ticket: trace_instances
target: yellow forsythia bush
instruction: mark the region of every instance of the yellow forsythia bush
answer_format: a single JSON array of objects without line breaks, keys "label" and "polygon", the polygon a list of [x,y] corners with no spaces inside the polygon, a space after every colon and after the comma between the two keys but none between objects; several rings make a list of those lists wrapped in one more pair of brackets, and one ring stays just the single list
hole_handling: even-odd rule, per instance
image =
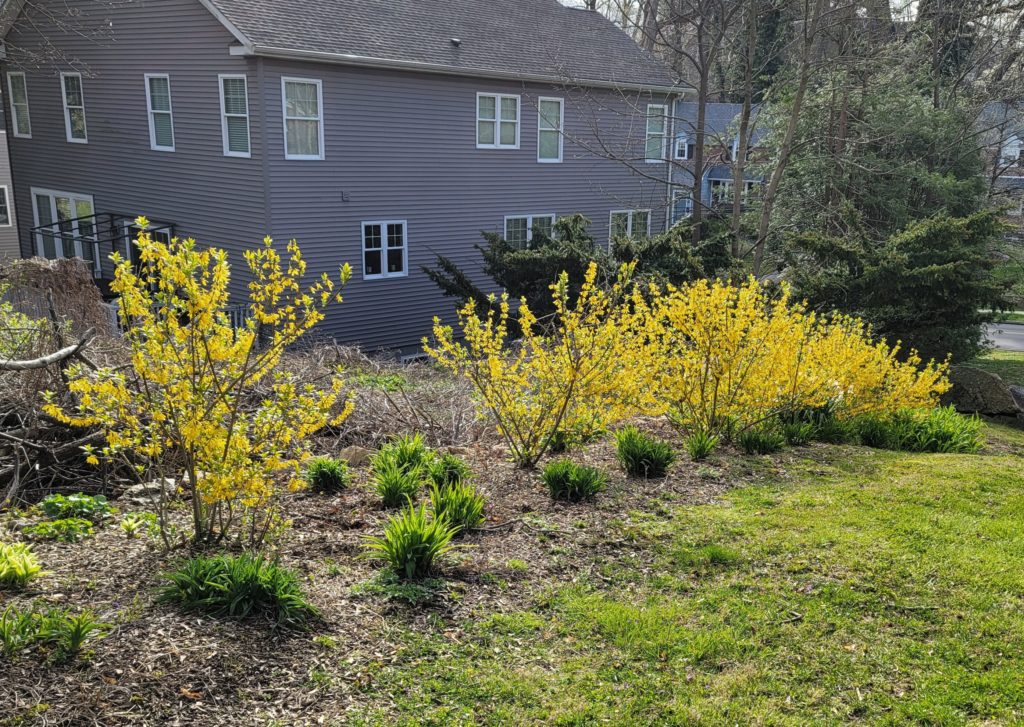
[{"label": "yellow forsythia bush", "polygon": [[652,359],[650,386],[657,404],[649,413],[666,413],[682,429],[720,434],[752,426],[784,412],[829,405],[840,418],[873,411],[895,411],[901,408],[932,406],[946,389],[945,364],[922,364],[913,352],[904,362],[897,358],[898,348],[874,341],[863,323],[845,315],[825,320],[792,300],[787,286],[774,298],[753,279],[739,286],[703,280],[681,288],[651,289],[645,300],[637,296],[634,302],[645,309],[649,339],[648,356]]},{"label": "yellow forsythia bush", "polygon": [[[323,309],[342,299],[335,288],[350,279],[350,267],[343,266],[337,284],[325,274],[306,289],[301,285],[306,266],[295,240],[287,244],[288,259],[284,262],[268,237],[262,247],[244,254],[251,272],[249,315],[244,325],[235,329],[227,317],[230,271],[226,251],[214,248],[198,250],[195,240],[175,238],[165,245],[143,231],[138,235],[139,267],[115,255],[116,273],[112,288],[120,297],[120,316],[131,353],[131,367],[93,371],[80,367],[71,372],[70,390],[77,398],[77,412],[66,413],[50,398],[46,412],[70,424],[103,428],[107,444],[90,458],[123,456],[135,464],[141,475],[167,477],[190,491],[195,542],[216,542],[233,535],[259,546],[270,529],[280,524],[275,498],[284,490],[301,486],[299,463],[307,456],[306,437],[330,423],[339,423],[351,412],[352,402],[342,399],[340,376],[325,390],[302,384],[276,369],[284,350],[323,319]],[[165,544],[169,543],[166,503],[161,497],[159,517]],[[146,219],[137,220],[145,231]]]},{"label": "yellow forsythia bush", "polygon": [[493,416],[515,459],[521,467],[532,467],[548,449],[558,431],[606,425],[638,410],[639,401],[624,394],[632,374],[628,366],[638,348],[631,333],[635,331],[635,313],[622,301],[632,268],[626,265],[618,278],[607,290],[597,283],[597,265],[590,265],[577,301],[570,306],[567,277],[564,272],[551,287],[556,315],[546,326],[541,325],[523,300],[517,310],[519,329],[524,332],[522,340],[509,341],[510,300],[504,294],[497,308],[480,317],[472,301],[458,312],[462,340],[457,340],[453,329],[434,318],[434,343],[424,342],[424,350],[445,368],[471,381],[482,409]]},{"label": "yellow forsythia bush", "polygon": [[556,314],[550,329],[541,334],[527,305],[518,309],[524,340],[513,343],[508,340],[509,300],[503,296],[498,310],[481,317],[471,302],[459,312],[462,342],[435,318],[435,343],[424,348],[436,361],[473,382],[482,410],[493,416],[520,466],[533,466],[543,454],[557,429],[570,429],[574,422],[614,423],[637,413],[666,416],[683,431],[725,435],[799,409],[828,406],[838,417],[931,406],[947,388],[946,364],[922,363],[914,352],[901,362],[897,347],[874,341],[861,321],[844,315],[823,319],[791,299],[788,287],[773,297],[753,279],[739,286],[704,280],[680,288],[651,286],[626,292],[632,267],[624,267],[617,282],[606,291],[596,283],[596,267],[591,265],[575,307],[567,305],[565,274],[552,288]]}]

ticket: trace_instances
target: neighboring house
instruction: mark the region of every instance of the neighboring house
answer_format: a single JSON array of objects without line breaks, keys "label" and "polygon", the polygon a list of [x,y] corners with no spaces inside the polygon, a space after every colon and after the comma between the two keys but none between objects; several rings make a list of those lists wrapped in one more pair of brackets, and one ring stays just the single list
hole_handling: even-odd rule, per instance
[{"label": "neighboring house", "polygon": [[[704,207],[710,209],[733,206],[734,163],[739,147],[739,121],[742,110],[742,104],[713,102],[706,104],[704,128],[704,156],[703,169],[697,172],[694,161],[698,112],[697,103],[680,100],[675,103],[674,120],[675,134],[671,152],[674,163],[672,192],[671,224],[680,221],[692,214],[694,180],[700,179],[700,198]],[[764,178],[749,162],[744,171],[743,200],[747,200],[759,194]],[[763,135],[757,121],[757,109],[756,105],[751,114],[747,160],[756,159],[759,144]]]},{"label": "neighboring house", "polygon": [[[613,231],[647,235],[665,228],[669,210],[667,153],[671,136],[668,109],[679,92],[669,71],[599,13],[564,7],[555,0],[449,0],[443,3],[418,0],[167,0],[104,4],[82,0],[19,0],[32,22],[11,22],[4,83],[9,92],[11,151],[22,255],[81,256],[93,262],[102,283],[113,275],[108,258],[114,249],[127,253],[133,215],[146,214],[160,235],[183,234],[230,250],[237,294],[244,295],[245,270],[239,253],[265,236],[298,239],[314,276],[350,261],[355,272],[342,304],[328,314],[323,333],[371,348],[416,346],[436,315],[451,315],[452,305],[421,270],[443,253],[480,278],[480,257],[474,249],[482,231],[498,232],[525,246],[535,228],[548,229],[556,217],[579,212],[592,219],[595,238],[606,241]],[[41,34],[75,64],[36,69],[20,64],[15,49],[33,49]],[[97,41],[74,25],[102,24],[110,40]],[[640,159],[648,174],[637,174],[623,158]]]},{"label": "neighboring house", "polygon": [[998,102],[988,104],[983,111],[980,121],[982,138],[987,146],[987,171],[990,197],[996,204],[1008,206],[1008,216],[1019,224],[1024,224],[1024,102]]},{"label": "neighboring house", "polygon": [[3,120],[4,112],[0,109],[0,262],[5,258],[15,258],[20,257],[19,237],[15,219],[15,211],[13,201],[11,171],[9,160],[7,134],[4,128]]}]

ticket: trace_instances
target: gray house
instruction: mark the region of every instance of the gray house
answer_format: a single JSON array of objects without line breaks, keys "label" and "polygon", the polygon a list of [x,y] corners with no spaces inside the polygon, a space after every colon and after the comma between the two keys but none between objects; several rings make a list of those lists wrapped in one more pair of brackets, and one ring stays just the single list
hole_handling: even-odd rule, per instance
[{"label": "gray house", "polygon": [[479,256],[472,246],[489,230],[525,246],[536,228],[548,229],[556,217],[579,212],[591,218],[596,239],[607,239],[611,230],[641,235],[664,229],[669,217],[668,152],[672,135],[670,107],[681,91],[668,70],[597,12],[564,7],[555,0],[147,0],[110,4],[80,0],[7,0],[4,73],[18,228],[22,255],[80,256],[92,262],[101,285],[113,275],[108,258],[114,249],[128,251],[133,216],[144,213],[162,234],[188,235],[231,251],[239,295],[244,294],[245,269],[239,252],[266,236],[299,240],[313,275],[350,261],[355,277],[324,325],[324,334],[371,348],[412,348],[428,330],[434,314],[450,315],[452,306],[421,271],[443,253],[479,276]]},{"label": "gray house", "polygon": [[[15,219],[11,173],[9,161],[7,135],[4,129],[0,127],[0,262],[6,258],[16,258],[20,256],[19,237]],[[3,111],[0,109],[0,126],[3,127]]]},{"label": "gray house", "polygon": [[[742,104],[714,102],[706,104],[704,130],[705,151],[703,168],[696,171],[694,157],[698,112],[697,103],[679,100],[674,105],[674,134],[671,155],[676,167],[674,171],[671,222],[675,223],[691,214],[693,205],[692,192],[696,179],[700,187],[700,198],[704,207],[710,210],[723,206],[731,207],[734,194],[734,166],[739,146],[739,120],[742,109]],[[744,167],[742,197],[746,201],[758,195],[764,178],[754,162],[765,130],[757,123],[759,107],[754,106],[751,114],[748,145],[748,165]]]}]

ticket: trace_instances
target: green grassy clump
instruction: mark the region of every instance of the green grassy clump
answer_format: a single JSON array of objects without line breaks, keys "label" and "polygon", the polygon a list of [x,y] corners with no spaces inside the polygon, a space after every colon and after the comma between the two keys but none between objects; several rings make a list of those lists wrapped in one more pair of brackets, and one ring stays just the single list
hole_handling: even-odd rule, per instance
[{"label": "green grassy clump", "polygon": [[736,437],[736,442],[744,453],[751,455],[760,455],[771,454],[782,450],[786,443],[785,435],[776,427],[770,424],[763,424],[742,430]]},{"label": "green grassy clump", "polygon": [[175,570],[164,574],[165,583],[158,596],[158,601],[165,604],[175,604],[187,611],[201,612],[213,617],[239,620],[254,617],[270,619],[277,626],[302,627],[318,612],[307,600],[300,585],[298,576],[290,570],[261,556],[243,554],[238,556],[223,555],[194,557],[184,562]]},{"label": "green grassy clump", "polygon": [[305,468],[305,479],[310,488],[315,492],[323,494],[332,494],[342,491],[347,488],[350,478],[348,464],[345,460],[322,456],[311,459]]},{"label": "green grassy clump", "polygon": [[684,445],[691,459],[695,461],[701,461],[707,458],[713,452],[719,441],[718,436],[702,429],[693,431],[684,438]]},{"label": "green grassy clump", "polygon": [[606,475],[595,468],[578,465],[572,461],[563,459],[550,462],[542,469],[541,477],[547,488],[552,499],[576,502],[592,498],[605,488],[608,480]]},{"label": "green grassy clump", "polygon": [[428,513],[425,504],[417,507],[410,502],[400,513],[390,518],[385,527],[383,537],[369,539],[366,544],[367,550],[383,559],[394,573],[402,578],[413,579],[425,577],[432,572],[437,560],[453,549],[452,540],[458,530],[444,518],[439,518]]},{"label": "green grassy clump", "polygon": [[[599,565],[600,576],[569,585],[554,578],[536,606],[466,619],[463,637],[453,641],[446,628],[407,631],[394,661],[377,672],[367,720],[447,724],[471,719],[482,724],[670,724],[1015,724],[1024,710],[1023,610],[1017,606],[1024,584],[1019,554],[1024,551],[1024,476],[1017,454],[943,455],[846,448],[841,451],[821,448],[814,459],[793,456],[783,474],[759,470],[754,484],[733,489],[719,503],[676,508],[670,518],[641,523],[610,562]],[[1001,427],[993,435],[1020,449],[1024,435]]]},{"label": "green grassy clump", "polygon": [[923,410],[904,410],[891,415],[866,415],[856,418],[855,424],[861,442],[867,446],[884,449],[913,452],[958,453],[976,454],[983,445],[980,418],[961,415],[951,406]]},{"label": "green grassy clump", "polygon": [[616,455],[623,468],[631,477],[660,478],[665,476],[669,467],[676,458],[671,446],[644,433],[634,426],[627,426],[615,432]]},{"label": "green grassy clump", "polygon": [[423,471],[419,468],[404,468],[391,458],[384,458],[373,462],[373,474],[375,489],[382,499],[384,507],[390,508],[399,507],[416,498],[423,483]]},{"label": "green grassy clump", "polygon": [[468,482],[458,482],[443,487],[436,484],[431,485],[430,496],[432,509],[435,518],[443,518],[451,525],[457,529],[458,534],[462,534],[483,522],[483,512],[486,500],[478,492],[473,484]]},{"label": "green grassy clump", "polygon": [[42,521],[24,528],[22,532],[25,536],[35,540],[53,540],[67,542],[78,542],[95,534],[93,522],[87,519],[79,518],[66,518],[52,521]]},{"label": "green grassy clump", "polygon": [[104,496],[100,495],[92,496],[81,493],[66,495],[56,494],[48,496],[40,502],[39,506],[46,518],[50,520],[77,519],[84,519],[96,524],[112,517],[115,511]]},{"label": "green grassy clump", "polygon": [[30,546],[25,544],[0,542],[0,589],[22,589],[44,572]]},{"label": "green grassy clump", "polygon": [[427,464],[425,473],[428,481],[438,487],[442,488],[468,481],[472,478],[472,472],[463,460],[454,454],[446,453],[433,459]]},{"label": "green grassy clump", "polygon": [[424,469],[434,457],[433,453],[425,444],[420,434],[411,435],[398,437],[381,447],[372,461],[375,466],[386,462],[391,463],[404,470],[410,471]]},{"label": "green grassy clump", "polygon": [[41,649],[47,652],[52,661],[65,661],[79,655],[88,641],[105,633],[110,627],[97,619],[94,613],[88,610],[73,614],[69,609],[51,608],[40,609],[34,606],[27,609],[20,609],[11,604],[0,615],[0,652],[9,659],[30,650]]}]

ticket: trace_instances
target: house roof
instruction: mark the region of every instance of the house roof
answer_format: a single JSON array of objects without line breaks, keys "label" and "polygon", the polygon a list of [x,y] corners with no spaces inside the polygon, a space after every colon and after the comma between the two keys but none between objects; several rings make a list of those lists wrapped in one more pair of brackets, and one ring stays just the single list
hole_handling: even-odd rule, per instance
[{"label": "house roof", "polygon": [[[739,119],[743,106],[737,103],[728,103],[712,102],[706,104],[705,113],[705,134],[720,137],[724,140],[728,136],[735,136],[738,130]],[[698,110],[696,102],[690,102],[678,101],[676,105],[677,130],[681,135],[690,132],[696,128]],[[756,145],[763,135],[764,129],[756,121],[760,106],[756,104],[751,108],[751,121],[753,125],[751,136],[751,144]]]},{"label": "house roof", "polygon": [[551,81],[570,85],[615,87],[625,89],[684,90],[688,87],[677,84],[669,69],[598,12],[562,6],[557,0],[319,0],[200,0],[238,39],[246,54],[528,81]]}]

